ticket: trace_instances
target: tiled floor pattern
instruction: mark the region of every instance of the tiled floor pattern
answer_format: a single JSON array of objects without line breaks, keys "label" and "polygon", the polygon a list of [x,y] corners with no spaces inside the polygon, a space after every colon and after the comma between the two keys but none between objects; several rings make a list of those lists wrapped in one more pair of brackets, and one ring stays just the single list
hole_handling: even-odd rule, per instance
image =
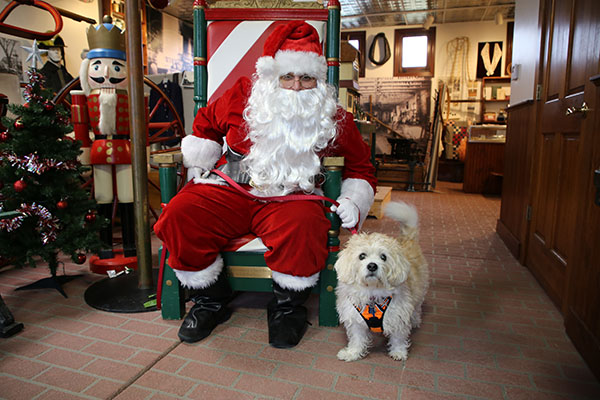
[{"label": "tiled floor pattern", "polygon": [[[412,345],[408,361],[404,363],[391,360],[385,353],[385,343],[377,338],[370,354],[361,361],[349,363],[338,361],[335,356],[346,340],[343,328],[319,328],[316,319],[316,298],[310,299],[311,325],[302,343],[292,350],[278,350],[267,345],[266,294],[241,294],[234,302],[235,312],[229,321],[216,329],[208,339],[193,345],[179,343],[176,334],[180,321],[163,321],[159,312],[124,314],[102,312],[88,306],[84,300],[84,292],[89,285],[102,278],[64,259],[64,268],[69,274],[82,273],[80,277],[64,285],[68,300],[53,289],[14,291],[18,287],[48,276],[46,267],[19,269],[4,268],[0,273],[0,292],[17,320],[25,324],[25,330],[10,339],[0,339],[0,398],[5,399],[265,399],[554,399],[600,399],[600,386],[565,335],[560,314],[529,272],[514,259],[494,232],[500,204],[500,199],[462,193],[459,184],[439,182],[436,192],[422,193],[393,191],[393,199],[411,202],[419,208],[421,222],[421,244],[430,264],[432,281],[424,309],[423,326],[412,334]],[[364,229],[394,232],[394,222],[384,219],[368,219]]]}]

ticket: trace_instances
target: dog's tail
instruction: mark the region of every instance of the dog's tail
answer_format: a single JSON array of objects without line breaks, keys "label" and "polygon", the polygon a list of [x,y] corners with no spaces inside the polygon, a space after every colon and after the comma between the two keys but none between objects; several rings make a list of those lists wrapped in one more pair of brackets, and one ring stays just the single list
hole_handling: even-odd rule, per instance
[{"label": "dog's tail", "polygon": [[403,224],[402,234],[412,236],[416,234],[418,226],[418,214],[416,208],[412,205],[402,202],[389,202],[384,208],[384,214],[389,217]]}]

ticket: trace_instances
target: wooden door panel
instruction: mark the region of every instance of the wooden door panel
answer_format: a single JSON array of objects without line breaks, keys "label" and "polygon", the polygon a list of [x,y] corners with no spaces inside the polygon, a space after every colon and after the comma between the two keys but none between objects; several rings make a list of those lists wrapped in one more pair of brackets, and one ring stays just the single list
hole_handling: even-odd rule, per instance
[{"label": "wooden door panel", "polygon": [[571,15],[571,1],[560,1],[555,6],[553,16],[551,13],[548,17],[553,18],[553,24],[551,23],[549,60],[548,73],[548,82],[546,86],[547,99],[551,99],[556,98],[563,93],[565,82],[569,44],[569,35]]},{"label": "wooden door panel", "polygon": [[535,235],[535,239],[544,247],[550,247],[552,242],[552,228],[554,224],[553,218],[557,195],[556,194],[558,187],[558,166],[555,161],[558,138],[558,133],[543,133],[541,148],[537,151],[541,161],[538,179],[538,191],[537,193],[539,200],[534,206],[535,214],[532,223],[532,230]]},{"label": "wooden door panel", "polygon": [[578,161],[581,155],[580,140],[580,136],[579,132],[574,132],[570,133],[563,133],[562,137],[559,162],[560,166],[559,187],[555,212],[556,216],[556,224],[554,228],[554,241],[552,249],[556,255],[558,255],[565,265],[569,254],[571,254],[571,246],[576,228],[575,210],[577,209],[577,179],[573,179],[578,175]]},{"label": "wooden door panel", "polygon": [[582,123],[585,117],[584,113],[566,113],[568,108],[580,109],[585,97],[587,52],[571,50],[574,40],[587,36],[585,29],[586,23],[581,24],[573,19],[578,15],[575,0],[567,1],[546,0],[545,56],[541,63],[544,88],[540,117],[540,128],[536,142],[537,169],[534,173],[533,211],[528,255],[526,261],[558,306],[562,307],[565,294],[565,286],[576,228],[575,212],[581,192],[581,161]]},{"label": "wooden door panel", "polygon": [[[543,86],[539,117],[539,125],[534,146],[532,216],[527,252],[526,264],[564,314],[567,332],[596,375],[600,378],[600,231],[600,206],[593,204],[595,189],[593,182],[593,171],[600,167],[600,25],[600,0],[542,0],[541,15],[543,19],[542,32],[543,56],[540,60],[540,82]],[[580,112],[585,100],[590,109],[586,112]],[[572,106],[574,113],[565,113]]]},{"label": "wooden door panel", "polygon": [[591,59],[598,58],[598,54],[595,53],[597,47],[593,45],[598,39],[596,30],[598,25],[597,17],[593,8],[596,7],[590,1],[577,2],[574,12],[573,25],[573,34],[570,59],[570,67],[567,88],[572,89],[568,92],[573,93],[577,91],[582,91],[588,80],[589,72],[587,68]]}]

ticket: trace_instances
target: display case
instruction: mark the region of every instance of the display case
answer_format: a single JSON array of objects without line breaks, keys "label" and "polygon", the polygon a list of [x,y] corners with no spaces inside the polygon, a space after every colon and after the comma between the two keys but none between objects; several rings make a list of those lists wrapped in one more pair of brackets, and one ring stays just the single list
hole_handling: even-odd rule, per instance
[{"label": "display case", "polygon": [[488,124],[482,125],[473,125],[468,128],[468,142],[491,143],[504,143],[506,140],[506,125]]}]

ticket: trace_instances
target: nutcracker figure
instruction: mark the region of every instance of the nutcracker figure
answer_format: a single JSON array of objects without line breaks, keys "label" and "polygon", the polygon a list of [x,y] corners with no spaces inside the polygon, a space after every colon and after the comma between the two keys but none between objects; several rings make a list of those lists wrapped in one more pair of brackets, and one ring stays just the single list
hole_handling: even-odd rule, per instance
[{"label": "nutcracker figure", "polygon": [[88,44],[90,49],[80,68],[81,91],[71,91],[72,101],[72,121],[76,138],[82,142],[81,163],[92,166],[95,198],[98,204],[98,213],[109,219],[112,223],[100,233],[103,249],[97,254],[101,260],[114,258],[112,221],[115,198],[119,206],[123,241],[123,254],[124,258],[136,256],[135,243],[133,209],[133,191],[127,86],[127,71],[124,32],[112,23],[111,18],[104,16],[103,23],[96,26],[90,26],[87,31]]}]

